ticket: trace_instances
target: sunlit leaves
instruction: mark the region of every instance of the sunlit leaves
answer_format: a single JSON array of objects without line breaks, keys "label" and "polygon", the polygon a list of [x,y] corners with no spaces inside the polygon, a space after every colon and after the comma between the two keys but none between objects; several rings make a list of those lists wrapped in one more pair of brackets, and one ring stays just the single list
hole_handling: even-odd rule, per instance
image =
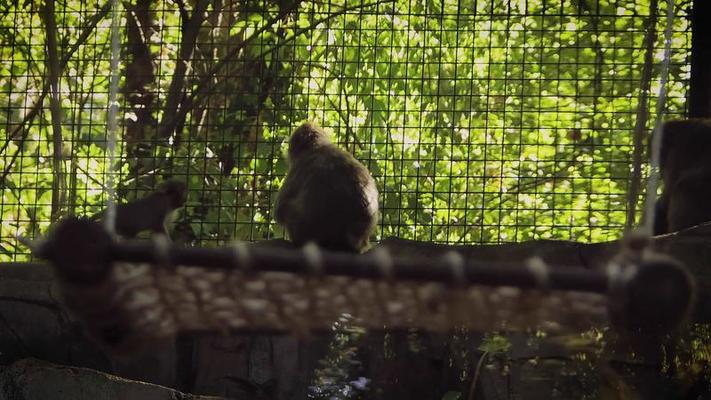
[{"label": "sunlit leaves", "polygon": [[[382,221],[378,235],[463,243],[510,241],[549,238],[595,241],[618,237],[624,223],[634,127],[642,77],[644,25],[649,14],[649,3],[587,2],[501,1],[393,1],[303,3],[298,11],[278,20],[276,4],[252,1],[232,10],[208,10],[209,18],[200,33],[186,87],[196,90],[202,77],[230,52],[234,54],[210,80],[209,92],[188,114],[179,141],[151,149],[147,155],[159,176],[189,176],[191,196],[181,217],[203,243],[220,243],[233,238],[255,240],[284,234],[271,217],[271,204],[286,171],[284,142],[295,125],[309,118],[332,130],[335,141],[365,162],[375,176],[381,195]],[[108,25],[101,23],[69,61],[61,85],[69,171],[74,175],[72,213],[85,214],[97,211],[105,200],[105,138],[108,74]],[[37,99],[44,81],[44,34],[36,12],[19,3],[9,17],[0,20],[2,38],[0,74],[0,132],[7,138]],[[0,164],[7,165],[10,155],[23,146],[3,191],[2,238],[45,229],[52,175],[46,116],[43,111],[31,123],[24,143],[13,137]],[[149,44],[158,78],[145,89],[156,95],[155,120],[160,119],[183,37],[182,17],[172,2],[156,9],[156,33]],[[689,77],[687,20],[681,14],[675,21],[667,110],[670,115],[683,114]],[[69,1],[64,7],[85,12],[63,13],[60,36],[71,42],[99,5]],[[121,162],[122,184],[130,188],[136,181],[126,175],[131,161]],[[664,19],[658,19],[655,61],[659,60]],[[650,109],[654,109],[660,78],[654,69]],[[137,119],[138,109],[122,111],[124,125]],[[148,187],[124,193],[127,198],[144,194]],[[148,127],[145,142],[154,141],[155,127]]]}]

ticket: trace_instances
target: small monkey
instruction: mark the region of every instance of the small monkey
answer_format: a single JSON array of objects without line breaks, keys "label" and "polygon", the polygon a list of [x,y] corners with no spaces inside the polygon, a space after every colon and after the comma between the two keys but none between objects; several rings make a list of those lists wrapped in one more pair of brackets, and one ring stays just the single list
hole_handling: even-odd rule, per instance
[{"label": "small monkey", "polygon": [[374,231],[378,218],[378,193],[375,182],[366,167],[358,161],[349,153],[335,146],[329,139],[323,129],[310,122],[306,122],[296,129],[290,139],[288,153],[289,170],[277,198],[275,210],[276,221],[285,227],[292,241],[299,246],[312,240],[325,249],[360,253],[367,247],[369,238]]},{"label": "small monkey", "polygon": [[663,192],[656,205],[654,228],[654,235],[667,233],[694,226],[707,221],[711,220],[711,187],[709,187],[711,175],[711,119],[690,119],[688,120],[669,121],[664,124],[662,142],[660,154],[660,170],[663,183]]},{"label": "small monkey", "polygon": [[[168,224],[173,211],[183,206],[186,202],[187,188],[185,182],[174,180],[169,180],[162,183],[156,191],[143,198],[116,206],[115,227],[116,233],[125,238],[133,238],[143,231],[148,231],[168,235]],[[91,219],[103,219],[106,214],[105,210]]]}]

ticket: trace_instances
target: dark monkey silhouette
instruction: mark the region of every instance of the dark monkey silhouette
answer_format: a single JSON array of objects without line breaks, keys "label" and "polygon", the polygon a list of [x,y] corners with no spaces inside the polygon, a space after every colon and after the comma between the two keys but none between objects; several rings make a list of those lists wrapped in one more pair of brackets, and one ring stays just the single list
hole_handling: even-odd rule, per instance
[{"label": "dark monkey silhouette", "polygon": [[[183,206],[186,202],[187,188],[185,182],[174,180],[169,180],[162,183],[156,191],[147,196],[124,204],[116,205],[115,228],[116,233],[125,238],[134,238],[140,233],[146,231],[168,235],[168,224],[173,211]],[[106,214],[106,209],[99,214],[95,215],[92,219],[103,219]]]},{"label": "dark monkey silhouette", "polygon": [[308,121],[296,129],[290,139],[288,153],[289,170],[277,198],[275,210],[276,220],[285,227],[292,241],[299,246],[311,241],[326,249],[341,251],[361,252],[367,247],[369,239],[376,226],[378,218],[378,192],[374,181],[368,169],[350,154],[334,145],[329,139],[323,129]]},{"label": "dark monkey silhouette", "polygon": [[657,202],[654,225],[654,234],[662,234],[676,231],[703,223],[711,220],[711,119],[691,119],[687,120],[668,121],[664,124],[662,142],[660,154],[660,170],[663,183],[663,193]]}]

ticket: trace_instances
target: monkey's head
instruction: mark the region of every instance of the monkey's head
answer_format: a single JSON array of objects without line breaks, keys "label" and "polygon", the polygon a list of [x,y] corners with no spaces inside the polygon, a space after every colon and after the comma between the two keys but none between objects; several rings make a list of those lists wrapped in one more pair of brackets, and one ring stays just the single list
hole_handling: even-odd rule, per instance
[{"label": "monkey's head", "polygon": [[181,181],[172,179],[166,181],[161,184],[156,193],[164,194],[168,198],[173,209],[181,207],[184,205],[187,199],[187,187],[185,183]]},{"label": "monkey's head", "polygon": [[289,161],[292,162],[300,157],[304,153],[322,146],[330,144],[328,136],[322,128],[311,122],[305,122],[295,130],[290,139],[288,153]]},{"label": "monkey's head", "polygon": [[708,156],[711,149],[711,119],[695,119],[666,121],[664,125],[660,155],[660,168],[665,184],[671,186],[678,180],[680,173],[690,169],[709,165]]}]

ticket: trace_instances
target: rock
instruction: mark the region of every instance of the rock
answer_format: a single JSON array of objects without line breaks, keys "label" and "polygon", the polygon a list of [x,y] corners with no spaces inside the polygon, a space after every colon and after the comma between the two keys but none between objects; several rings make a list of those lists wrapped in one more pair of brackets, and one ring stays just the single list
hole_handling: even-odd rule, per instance
[{"label": "rock", "polygon": [[0,367],[0,399],[5,400],[116,400],[120,399],[143,400],[223,400],[226,398],[207,396],[199,396],[182,393],[162,386],[129,380],[86,368],[69,367],[54,364],[34,359],[23,359],[9,366]]}]

